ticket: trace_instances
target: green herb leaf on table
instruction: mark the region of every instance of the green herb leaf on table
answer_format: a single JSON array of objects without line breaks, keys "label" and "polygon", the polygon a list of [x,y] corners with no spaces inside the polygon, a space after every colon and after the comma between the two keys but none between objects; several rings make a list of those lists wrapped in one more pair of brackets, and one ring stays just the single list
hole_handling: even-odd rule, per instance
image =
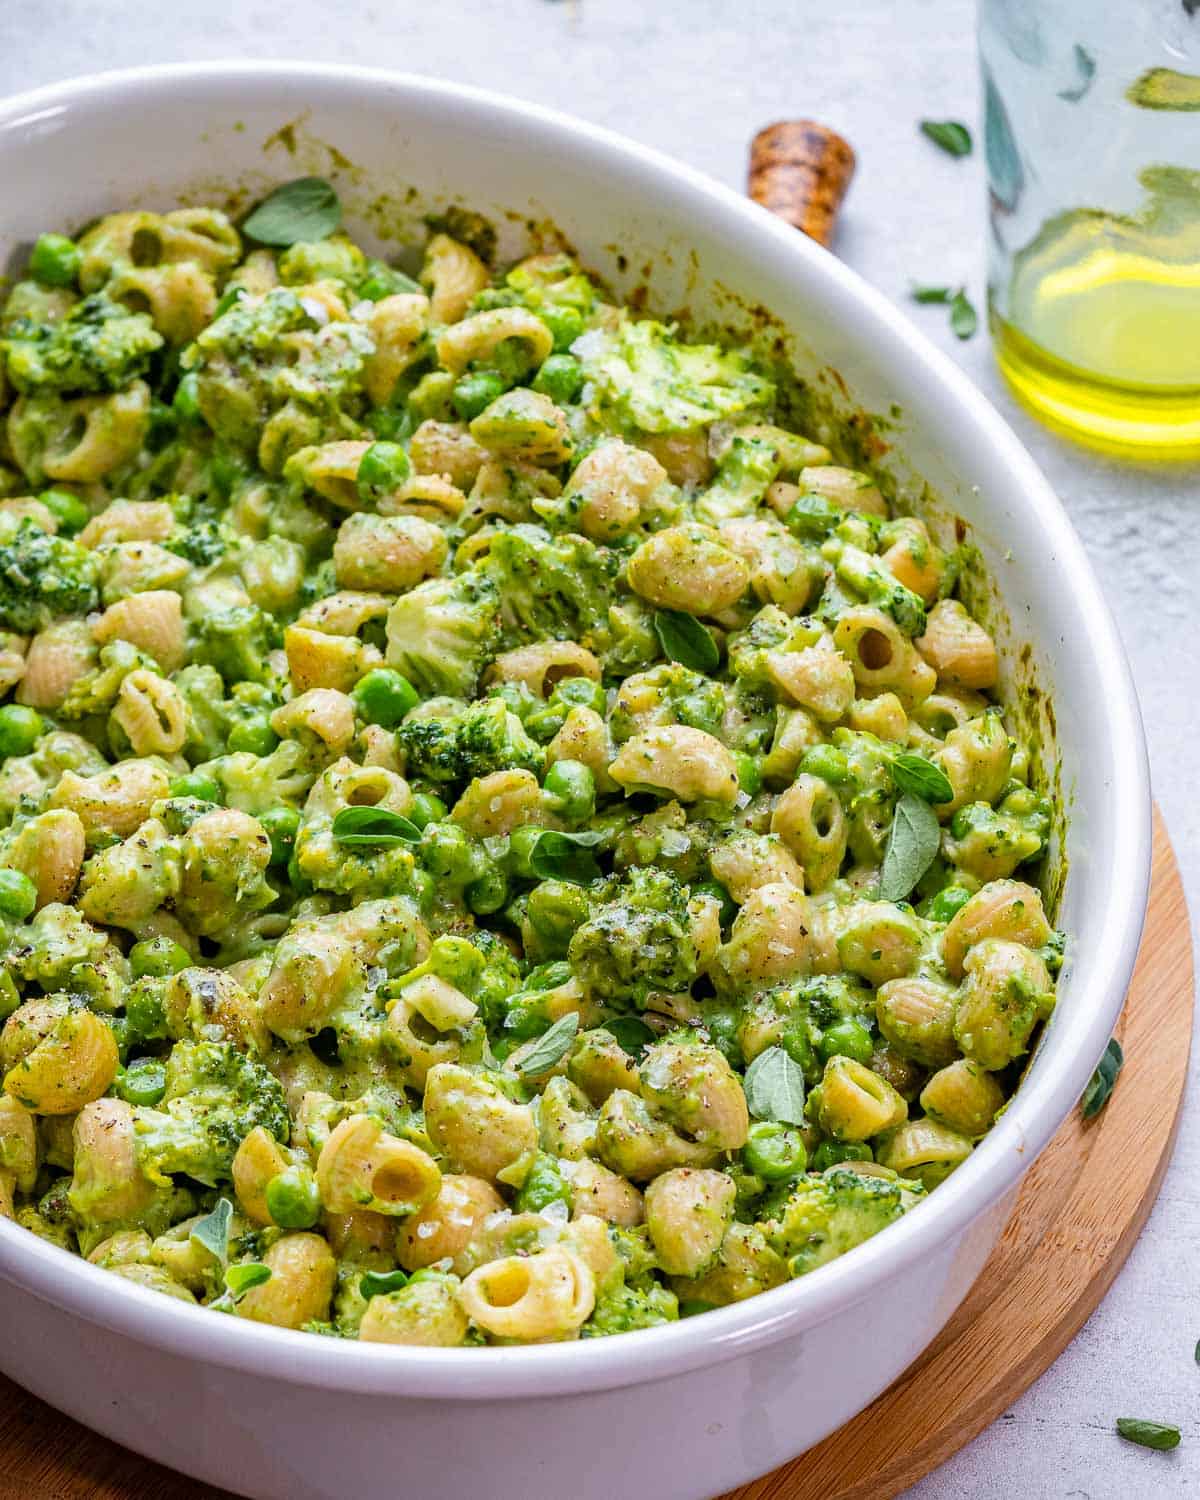
[{"label": "green herb leaf on table", "polygon": [[950,325],[952,330],[960,340],[970,339],[976,331],[978,324],[977,313],[965,290],[961,288],[955,295],[950,305]]},{"label": "green herb leaf on table", "polygon": [[523,1076],[537,1076],[555,1066],[571,1046],[579,1026],[579,1015],[570,1011],[553,1024],[538,1040],[528,1053],[515,1064],[516,1071]]},{"label": "green herb leaf on table", "polygon": [[261,244],[285,249],[298,242],[318,241],[327,237],[340,226],[342,215],[340,202],[334,188],[324,178],[308,177],[291,181],[278,187],[254,208],[241,225],[242,233]]},{"label": "green herb leaf on table", "polygon": [[1178,1427],[1140,1419],[1122,1418],[1117,1420],[1116,1427],[1120,1436],[1130,1442],[1161,1451],[1168,1451],[1178,1446],[1181,1440],[1181,1433]]},{"label": "green herb leaf on table", "polygon": [[773,1046],[758,1055],[747,1069],[744,1080],[744,1089],[749,1110],[758,1119],[799,1126],[804,1124],[805,1086],[803,1071],[782,1047]]},{"label": "green herb leaf on table", "polygon": [[259,1262],[246,1262],[230,1266],[225,1270],[224,1281],[227,1291],[236,1303],[250,1290],[269,1281],[273,1273],[269,1267]]},{"label": "green herb leaf on table", "polygon": [[946,153],[955,157],[964,157],[970,154],[972,149],[972,137],[967,127],[958,121],[948,120],[944,121],[922,120],[919,125],[920,130]]},{"label": "green herb leaf on table", "polygon": [[624,1016],[605,1020],[602,1024],[616,1039],[624,1051],[639,1060],[645,1048],[655,1040],[655,1032],[641,1020],[633,1016]]},{"label": "green herb leaf on table", "polygon": [[906,791],[897,802],[880,872],[879,899],[896,902],[905,900],[929,868],[936,856],[940,845],[941,831],[937,818],[927,802]]},{"label": "green herb leaf on table", "polygon": [[222,1196],[210,1213],[196,1223],[190,1231],[189,1238],[200,1244],[207,1250],[223,1265],[227,1262],[229,1233],[233,1209],[230,1201]]},{"label": "green herb leaf on table", "polygon": [[660,608],[654,615],[654,627],[664,654],[671,660],[699,673],[710,673],[716,669],[720,661],[719,649],[710,631],[689,613]]},{"label": "green herb leaf on table", "polygon": [[1081,44],[1075,43],[1073,50],[1073,59],[1077,81],[1071,87],[1058,91],[1058,97],[1066,102],[1073,103],[1079,102],[1090,90],[1096,73],[1096,62],[1092,55]]},{"label": "green herb leaf on table", "polygon": [[913,300],[920,304],[931,305],[944,305],[950,303],[954,294],[953,289],[948,286],[927,286],[915,285],[911,287],[910,294]]},{"label": "green herb leaf on table", "polygon": [[395,1270],[388,1272],[366,1271],[361,1277],[359,1283],[360,1294],[366,1301],[378,1295],[385,1295],[391,1292],[403,1289],[408,1283],[408,1277],[403,1270]]},{"label": "green herb leaf on table", "polygon": [[361,806],[342,808],[335,816],[332,825],[332,832],[335,839],[348,846],[393,846],[399,844],[418,844],[421,839],[421,830],[407,817],[385,808]]},{"label": "green herb leaf on table", "polygon": [[1108,1102],[1124,1062],[1123,1049],[1118,1041],[1113,1037],[1108,1043],[1104,1053],[1081,1098],[1081,1114],[1086,1121],[1098,1115]]},{"label": "green herb leaf on table", "polygon": [[938,804],[953,800],[954,793],[952,785],[945,773],[925,757],[912,753],[905,752],[896,756],[891,763],[892,776],[897,789],[903,793],[909,793],[929,803]]},{"label": "green herb leaf on table", "polygon": [[572,833],[546,830],[538,838],[530,851],[529,860],[530,868],[539,879],[560,879],[575,884],[586,884],[600,875],[600,869],[591,850],[604,837],[600,831],[588,830]]}]

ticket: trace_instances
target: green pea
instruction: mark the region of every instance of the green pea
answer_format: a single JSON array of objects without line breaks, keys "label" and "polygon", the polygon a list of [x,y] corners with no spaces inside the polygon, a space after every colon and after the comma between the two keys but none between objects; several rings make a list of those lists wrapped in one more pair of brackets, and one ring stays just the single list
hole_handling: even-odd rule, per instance
[{"label": "green pea", "polygon": [[533,930],[550,951],[565,954],[571,938],[576,930],[587,920],[590,913],[588,897],[579,886],[567,881],[551,879],[541,882],[529,892],[526,908],[526,917]]},{"label": "green pea", "polygon": [[22,998],[14,980],[6,969],[0,971],[0,1024],[18,1009],[22,1002]]},{"label": "green pea", "polygon": [[851,778],[849,762],[844,752],[834,746],[826,744],[818,744],[806,751],[800,762],[800,772],[813,775],[825,780],[835,787],[846,785]]},{"label": "green pea", "polygon": [[84,528],[91,518],[91,511],[84,501],[68,491],[56,488],[43,491],[38,497],[41,503],[47,507],[58,523],[60,533],[66,535],[74,535]]},{"label": "green pea", "polygon": [[870,1032],[862,1025],[850,1017],[836,1022],[824,1031],[817,1047],[822,1058],[827,1061],[833,1056],[842,1055],[864,1064],[869,1064],[874,1048]]},{"label": "green pea", "polygon": [[291,857],[295,839],[300,823],[300,814],[295,808],[279,806],[260,814],[258,819],[269,836],[271,844],[271,865],[286,865]]},{"label": "green pea", "polygon": [[539,1151],[514,1202],[515,1213],[540,1212],[553,1203],[562,1203],[569,1210],[572,1205],[572,1194],[568,1184],[562,1175],[557,1158]]},{"label": "green pea", "polygon": [[200,771],[192,771],[174,779],[169,785],[168,791],[171,798],[192,798],[206,802],[221,803],[222,794],[220,785],[212,776]]},{"label": "green pea", "polygon": [[692,884],[691,889],[693,895],[706,895],[716,900],[720,907],[720,922],[723,927],[728,926],[737,915],[738,907],[723,884],[714,880]]},{"label": "green pea", "polygon": [[535,825],[527,825],[514,830],[510,838],[510,853],[514,872],[523,878],[536,878],[531,861],[533,853],[546,830]]},{"label": "green pea", "polygon": [[583,371],[579,360],[569,354],[557,353],[549,356],[539,370],[532,384],[532,389],[548,396],[559,405],[571,405],[578,396],[583,384]]},{"label": "green pea", "polygon": [[407,453],[399,443],[378,440],[365,450],[360,460],[356,475],[356,484],[360,499],[367,505],[377,505],[381,499],[391,494],[407,480],[411,473],[411,465]]},{"label": "green pea", "polygon": [[128,1041],[164,1040],[167,1034],[161,980],[154,977],[145,977],[135,982],[125,994],[125,1021]]},{"label": "green pea", "polygon": [[943,887],[929,902],[927,911],[928,919],[940,923],[948,923],[970,898],[972,893],[963,887],[954,885]]},{"label": "green pea", "polygon": [[568,305],[557,305],[550,304],[539,309],[537,315],[550,330],[554,338],[554,349],[556,353],[565,352],[583,331],[583,318],[579,310]]},{"label": "green pea", "polygon": [[758,758],[744,752],[735,752],[733,757],[737,771],[740,790],[753,797],[762,787],[762,773]]},{"label": "green pea", "polygon": [[164,978],[179,972],[191,965],[192,959],[187,950],[180,944],[164,936],[137,941],[130,950],[128,957],[133,978],[153,977]]},{"label": "green pea", "polygon": [[172,408],[181,421],[188,423],[196,423],[202,418],[198,398],[198,378],[195,372],[189,372],[182,377],[173,396]]},{"label": "green pea", "polygon": [[499,910],[506,904],[508,897],[508,883],[502,871],[493,867],[465,888],[464,897],[470,910],[478,915],[488,915]]},{"label": "green pea", "polygon": [[602,716],[607,713],[607,694],[602,684],[587,677],[564,678],[557,684],[553,695],[555,699],[567,705],[588,707]]},{"label": "green pea", "polygon": [[873,1152],[870,1146],[865,1143],[838,1142],[826,1140],[821,1142],[817,1147],[812,1158],[812,1170],[821,1172],[833,1166],[843,1163],[874,1161]]},{"label": "green pea", "polygon": [[432,910],[437,892],[437,881],[426,871],[414,866],[408,877],[410,897],[425,916]]},{"label": "green pea", "polygon": [[15,869],[0,869],[0,915],[17,920],[23,920],[32,913],[37,903],[37,887],[29,877]]},{"label": "green pea", "polygon": [[58,233],[47,233],[40,236],[30,256],[29,267],[30,274],[43,285],[54,287],[65,287],[75,284],[82,256],[78,246],[68,238]]},{"label": "green pea", "polygon": [[422,831],[420,855],[423,864],[434,877],[458,883],[466,883],[478,873],[475,852],[462,829],[451,822],[433,822]]},{"label": "green pea", "polygon": [[293,1165],[270,1179],[265,1190],[266,1207],[273,1221],[283,1229],[301,1230],[312,1227],[317,1221],[322,1206],[313,1171],[305,1165]]},{"label": "green pea", "polygon": [[488,371],[466,373],[458,379],[453,389],[452,400],[455,411],[463,421],[471,421],[506,390],[505,383],[499,375]]},{"label": "green pea", "polygon": [[29,753],[45,730],[45,725],[40,715],[32,708],[17,704],[8,704],[0,708],[0,757],[21,756]]},{"label": "green pea", "polygon": [[546,773],[543,784],[545,792],[557,802],[557,810],[568,823],[579,823],[590,819],[595,812],[596,792],[594,776],[589,767],[577,760],[565,759],[554,763]]},{"label": "green pea", "polygon": [[447,817],[448,809],[446,803],[436,794],[425,792],[415,793],[412,803],[405,815],[422,830],[431,823],[439,822]]},{"label": "green pea", "polygon": [[678,1313],[680,1320],[700,1315],[714,1310],[717,1305],[698,1299],[683,1299],[678,1304]]},{"label": "green pea", "polygon": [[116,1091],[119,1097],[132,1105],[153,1106],[161,1101],[166,1091],[165,1066],[160,1060],[149,1058],[142,1058],[134,1061],[120,1074],[116,1082]]},{"label": "green pea", "polygon": [[739,1038],[741,1015],[736,1006],[713,1004],[704,1006],[704,1026],[712,1043],[734,1068],[744,1068],[745,1062]]},{"label": "green pea", "polygon": [[247,752],[260,757],[269,755],[279,744],[279,738],[272,729],[266,717],[256,715],[243,720],[233,726],[229,733],[227,741],[228,750],[232,753]]},{"label": "green pea", "polygon": [[742,1154],[746,1167],[754,1174],[767,1182],[777,1182],[803,1174],[807,1166],[807,1153],[802,1134],[798,1129],[775,1121],[756,1121],[750,1126],[746,1143]]},{"label": "green pea", "polygon": [[812,1039],[804,1022],[796,1022],[785,1028],[780,1038],[780,1044],[784,1050],[801,1069],[810,1080],[820,1072]]},{"label": "green pea", "polygon": [[409,680],[397,671],[387,668],[376,668],[365,674],[354,687],[352,695],[358,715],[366,722],[388,728],[394,728],[420,701],[419,695]]}]

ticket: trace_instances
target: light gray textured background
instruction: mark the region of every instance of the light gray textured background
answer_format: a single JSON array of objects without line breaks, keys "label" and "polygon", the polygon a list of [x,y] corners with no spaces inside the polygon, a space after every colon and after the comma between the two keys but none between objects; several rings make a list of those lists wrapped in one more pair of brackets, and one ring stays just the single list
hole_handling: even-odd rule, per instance
[{"label": "light gray textured background", "polygon": [[[1200,686],[1194,605],[1200,578],[1200,487],[1196,470],[1158,473],[1089,456],[1044,432],[1009,399],[993,367],[985,335],[961,345],[947,330],[943,308],[915,308],[905,297],[911,281],[967,283],[982,306],[983,199],[979,160],[955,161],[936,151],[915,132],[918,117],[978,119],[973,5],[967,0],[510,0],[290,0],[187,0],[54,0],[0,0],[0,95],[88,71],[152,62],[249,57],[344,61],[413,70],[509,91],[627,133],[740,188],[749,141],[756,128],[776,118],[805,115],[824,120],[852,140],[860,164],[835,248],[848,263],[904,306],[993,399],[1035,453],[1065,502],[1095,562],[1133,658],[1150,738],[1156,791],[1184,866],[1194,912],[1200,911],[1200,807],[1195,734]],[[1176,1154],[1153,1217],[1114,1288],[1072,1347],[1004,1418],[909,1494],[920,1500],[1009,1500],[1013,1495],[1138,1500],[1200,1492],[1200,1371],[1192,1358],[1200,1327],[1200,1111],[1186,1113]],[[1112,1434],[1118,1414],[1177,1423],[1185,1440],[1172,1456],[1132,1448]]]}]

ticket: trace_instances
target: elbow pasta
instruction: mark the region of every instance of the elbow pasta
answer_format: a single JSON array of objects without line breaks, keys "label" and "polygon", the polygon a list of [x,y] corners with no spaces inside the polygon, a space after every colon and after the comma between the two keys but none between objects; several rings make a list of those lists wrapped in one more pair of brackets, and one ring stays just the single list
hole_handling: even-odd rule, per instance
[{"label": "elbow pasta", "polygon": [[[886,479],[837,462],[862,446],[792,430],[771,373],[748,351],[685,342],[676,330],[614,305],[569,254],[537,254],[495,273],[484,222],[454,209],[428,243],[416,282],[339,234],[278,249],[250,248],[223,212],[206,208],[108,214],[82,233],[65,286],[18,278],[0,325],[0,411],[12,480],[0,514],[0,1132],[0,1213],[143,1288],[254,1321],[381,1343],[450,1347],[589,1338],[673,1321],[687,1305],[725,1305],[813,1271],[920,1203],[992,1128],[1051,1009],[1063,947],[1037,886],[1054,818],[1042,767],[1005,714],[998,646],[955,592],[970,555],[917,516],[892,516]],[[902,891],[889,861],[905,820],[924,829],[927,859]]]}]

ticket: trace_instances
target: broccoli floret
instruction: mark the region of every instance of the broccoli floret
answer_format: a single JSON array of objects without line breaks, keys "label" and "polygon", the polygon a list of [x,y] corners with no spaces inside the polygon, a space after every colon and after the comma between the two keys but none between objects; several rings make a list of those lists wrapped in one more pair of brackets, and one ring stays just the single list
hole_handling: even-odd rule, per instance
[{"label": "broccoli floret", "polygon": [[6,527],[0,534],[0,626],[24,634],[33,634],[44,628],[60,615],[83,615],[98,607],[97,566],[95,554],[69,540],[42,531],[26,517],[13,529]]},{"label": "broccoli floret", "polygon": [[255,605],[232,606],[206,615],[195,623],[193,658],[198,663],[214,666],[228,684],[244,681],[263,682],[269,678],[271,672],[266,660],[269,651],[278,643],[278,632],[273,619]]},{"label": "broccoli floret", "polygon": [[[914,637],[924,633],[926,616],[925,608],[922,598],[895,579],[877,558],[857,547],[830,540],[823,547],[824,555],[834,562],[836,581],[891,617],[906,635]],[[825,618],[831,611],[835,619],[841,612],[840,600],[823,601],[819,611]]]},{"label": "broccoli floret", "polygon": [[268,1070],[227,1043],[179,1041],[173,1048],[166,1064],[166,1091],[161,1108],[134,1107],[137,1156],[143,1171],[152,1181],[163,1182],[170,1174],[181,1173],[210,1186],[229,1179],[233,1158],[242,1140],[259,1125],[282,1143],[289,1139],[290,1123],[283,1087]]},{"label": "broccoli floret", "polygon": [[286,446],[258,456],[274,474],[290,452],[328,438],[354,435],[353,410],[360,406],[364,363],[375,347],[366,328],[350,320],[334,320],[321,326],[294,290],[278,286],[261,297],[243,297],[200,333],[181,359],[185,369],[197,372],[197,400],[204,420],[223,441],[239,452],[257,449],[265,422],[282,406],[291,402],[296,418]]},{"label": "broccoli floret", "polygon": [[367,273],[366,255],[343,233],[338,232],[322,240],[298,242],[279,254],[278,267],[280,279],[285,286],[297,286],[321,280],[335,280],[350,288],[356,288]]},{"label": "broccoli floret", "polygon": [[408,718],[398,729],[397,737],[407,753],[409,768],[436,782],[466,781],[502,769],[528,769],[540,774],[545,753],[527,734],[520,721],[500,696],[477,701],[445,716],[435,715]]},{"label": "broccoli floret", "polygon": [[126,641],[116,640],[100,649],[98,666],[85,674],[71,687],[59,710],[60,717],[70,720],[109,712],[115,704],[123,681],[133,670],[144,669],[158,674],[158,667],[154,660]]},{"label": "broccoli floret", "polygon": [[762,687],[769,681],[766,666],[767,652],[798,651],[815,643],[821,637],[821,630],[811,619],[791,617],[776,605],[767,605],[756,614],[746,629],[731,636],[728,643],[729,666],[734,677],[749,687]]},{"label": "broccoli floret", "polygon": [[567,638],[595,650],[608,644],[608,600],[620,566],[616,555],[575,534],[552,535],[541,526],[521,522],[496,533],[478,570],[493,581],[499,595],[506,638],[514,645],[528,641]]},{"label": "broccoli floret", "polygon": [[688,989],[698,975],[698,957],[687,906],[686,890],[666,873],[653,868],[633,868],[622,881],[613,883],[610,896],[573,936],[568,955],[572,971],[589,993],[622,1009],[644,1006],[648,994],[655,990],[676,993]]},{"label": "broccoli floret", "polygon": [[715,480],[708,490],[696,501],[696,514],[700,519],[715,525],[724,521],[753,514],[765,496],[768,488],[780,471],[784,455],[770,442],[735,435],[719,466]]},{"label": "broccoli floret", "polygon": [[209,517],[178,526],[162,544],[165,548],[198,567],[206,567],[218,560],[226,552],[227,542],[217,522]]},{"label": "broccoli floret", "polygon": [[1049,835],[1051,820],[1049,804],[1027,787],[1021,786],[1006,796],[996,809],[985,802],[970,803],[955,811],[945,852],[955,865],[984,882],[1010,876],[1018,865],[1038,857]]},{"label": "broccoli floret", "polygon": [[628,679],[619,692],[610,717],[610,727],[614,740],[619,743],[655,725],[683,724],[720,737],[727,706],[725,690],[721,684],[677,663],[665,663]]},{"label": "broccoli floret", "polygon": [[598,1296],[593,1313],[581,1330],[581,1338],[597,1337],[660,1325],[677,1320],[679,1315],[677,1296],[667,1288],[654,1283],[642,1291],[620,1284]]},{"label": "broccoli floret", "polygon": [[480,674],[499,648],[499,591],[490,578],[474,569],[455,577],[431,579],[398,598],[387,616],[387,662],[401,671],[426,696],[441,694],[465,698],[474,694]]},{"label": "broccoli floret", "polygon": [[95,393],[118,390],[146,372],[151,356],[164,342],[147,313],[134,313],[99,292],[78,302],[62,320],[51,324],[20,320],[0,344],[12,385],[24,394],[50,390],[62,393]]},{"label": "broccoli floret", "polygon": [[756,371],[748,354],[737,350],[726,351],[712,345],[690,345],[678,342],[670,329],[652,320],[622,321],[614,331],[588,333],[575,348],[598,405],[625,427],[653,433],[687,430],[758,407],[768,406],[774,398],[774,385]]},{"label": "broccoli floret", "polygon": [[920,1185],[903,1179],[861,1174],[842,1166],[821,1176],[807,1176],[799,1181],[765,1228],[770,1247],[787,1259],[793,1276],[807,1273],[855,1247],[903,1215],[924,1194]]}]

